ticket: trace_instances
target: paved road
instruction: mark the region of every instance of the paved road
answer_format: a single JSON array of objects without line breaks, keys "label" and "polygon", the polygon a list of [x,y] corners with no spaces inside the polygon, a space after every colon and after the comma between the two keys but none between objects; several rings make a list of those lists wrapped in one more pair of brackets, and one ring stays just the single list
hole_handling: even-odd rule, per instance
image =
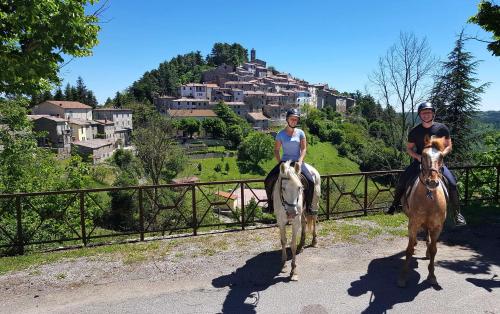
[{"label": "paved road", "polygon": [[397,288],[396,280],[403,256],[404,239],[372,241],[368,243],[336,245],[316,249],[308,248],[299,256],[300,278],[299,282],[289,282],[286,274],[281,274],[278,266],[280,254],[277,250],[246,256],[239,265],[221,270],[212,268],[208,259],[206,271],[177,280],[166,278],[158,280],[139,279],[98,285],[71,287],[61,290],[53,290],[35,297],[31,295],[18,295],[7,300],[0,300],[0,312],[5,313],[328,313],[500,313],[500,227],[491,226],[472,231],[468,229],[444,234],[438,248],[436,273],[440,287],[434,288],[425,283],[428,261],[422,258],[425,253],[425,243],[419,242],[407,289]]}]

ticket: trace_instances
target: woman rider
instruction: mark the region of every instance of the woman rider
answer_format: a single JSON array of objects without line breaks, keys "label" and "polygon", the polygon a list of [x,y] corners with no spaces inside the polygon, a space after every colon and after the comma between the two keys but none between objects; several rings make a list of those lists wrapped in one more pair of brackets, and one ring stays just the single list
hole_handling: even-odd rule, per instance
[{"label": "woman rider", "polygon": [[[303,162],[307,151],[307,143],[305,133],[300,129],[296,127],[300,119],[300,115],[296,109],[291,109],[287,111],[286,118],[287,126],[279,132],[276,136],[274,151],[274,155],[278,163],[270,172],[264,180],[268,202],[268,210],[273,211],[273,203],[272,194],[275,182],[276,182],[279,175],[280,167],[280,163],[290,160],[301,165],[301,173],[304,175],[308,182],[308,188],[305,189],[306,207],[306,211],[311,214],[317,214],[311,211],[311,206],[314,190],[314,181],[310,172]],[[280,149],[283,148],[283,153],[280,158]]]},{"label": "woman rider", "polygon": [[[407,150],[406,151],[413,159],[412,163],[408,166],[400,177],[399,182],[396,188],[394,200],[386,214],[393,214],[399,206],[407,185],[410,180],[418,176],[422,151],[424,147],[424,139],[425,135],[443,137],[445,137],[445,149],[443,153],[444,157],[452,151],[452,142],[449,130],[445,125],[434,121],[435,115],[435,109],[430,102],[424,102],[418,105],[418,115],[422,122],[411,130],[408,136]],[[447,182],[450,206],[453,210],[454,221],[457,226],[465,225],[466,221],[460,212],[459,200],[456,179],[449,169],[443,165],[441,171]]]}]

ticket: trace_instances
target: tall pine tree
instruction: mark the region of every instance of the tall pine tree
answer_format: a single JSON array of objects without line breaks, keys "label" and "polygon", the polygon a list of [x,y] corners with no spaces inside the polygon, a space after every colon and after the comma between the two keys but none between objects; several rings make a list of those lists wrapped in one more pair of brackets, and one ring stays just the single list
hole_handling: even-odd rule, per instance
[{"label": "tall pine tree", "polygon": [[481,95],[489,83],[482,84],[476,87],[475,84],[478,80],[475,76],[475,71],[480,61],[476,60],[471,53],[464,49],[463,30],[459,35],[453,50],[448,56],[448,61],[443,62],[442,74],[437,77],[432,93],[432,101],[436,107],[437,111],[437,120],[442,122],[450,128],[451,136],[453,143],[453,153],[449,157],[452,162],[459,163],[464,163],[470,160],[471,156],[470,151],[470,147],[474,133],[472,127],[472,121],[475,115],[481,100]]}]

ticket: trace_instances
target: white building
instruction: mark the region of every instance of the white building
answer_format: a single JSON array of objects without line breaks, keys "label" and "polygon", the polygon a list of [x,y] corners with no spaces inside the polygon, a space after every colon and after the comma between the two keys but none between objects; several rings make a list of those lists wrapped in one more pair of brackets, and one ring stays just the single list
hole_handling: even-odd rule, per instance
[{"label": "white building", "polygon": [[48,115],[58,117],[65,119],[77,119],[86,121],[88,120],[92,120],[92,107],[79,102],[73,101],[69,101],[49,100],[41,103],[42,104],[37,105],[32,108],[32,114],[37,115]]}]

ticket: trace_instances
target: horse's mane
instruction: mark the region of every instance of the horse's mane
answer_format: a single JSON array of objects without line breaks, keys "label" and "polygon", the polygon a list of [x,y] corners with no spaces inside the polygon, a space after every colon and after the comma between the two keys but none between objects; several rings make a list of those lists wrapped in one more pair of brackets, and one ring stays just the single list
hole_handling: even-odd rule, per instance
[{"label": "horse's mane", "polygon": [[445,148],[445,142],[444,144],[445,137],[438,137],[434,135],[431,137],[430,138],[426,135],[425,139],[424,140],[425,145],[424,148],[433,147],[439,150],[439,151],[443,151]]}]

